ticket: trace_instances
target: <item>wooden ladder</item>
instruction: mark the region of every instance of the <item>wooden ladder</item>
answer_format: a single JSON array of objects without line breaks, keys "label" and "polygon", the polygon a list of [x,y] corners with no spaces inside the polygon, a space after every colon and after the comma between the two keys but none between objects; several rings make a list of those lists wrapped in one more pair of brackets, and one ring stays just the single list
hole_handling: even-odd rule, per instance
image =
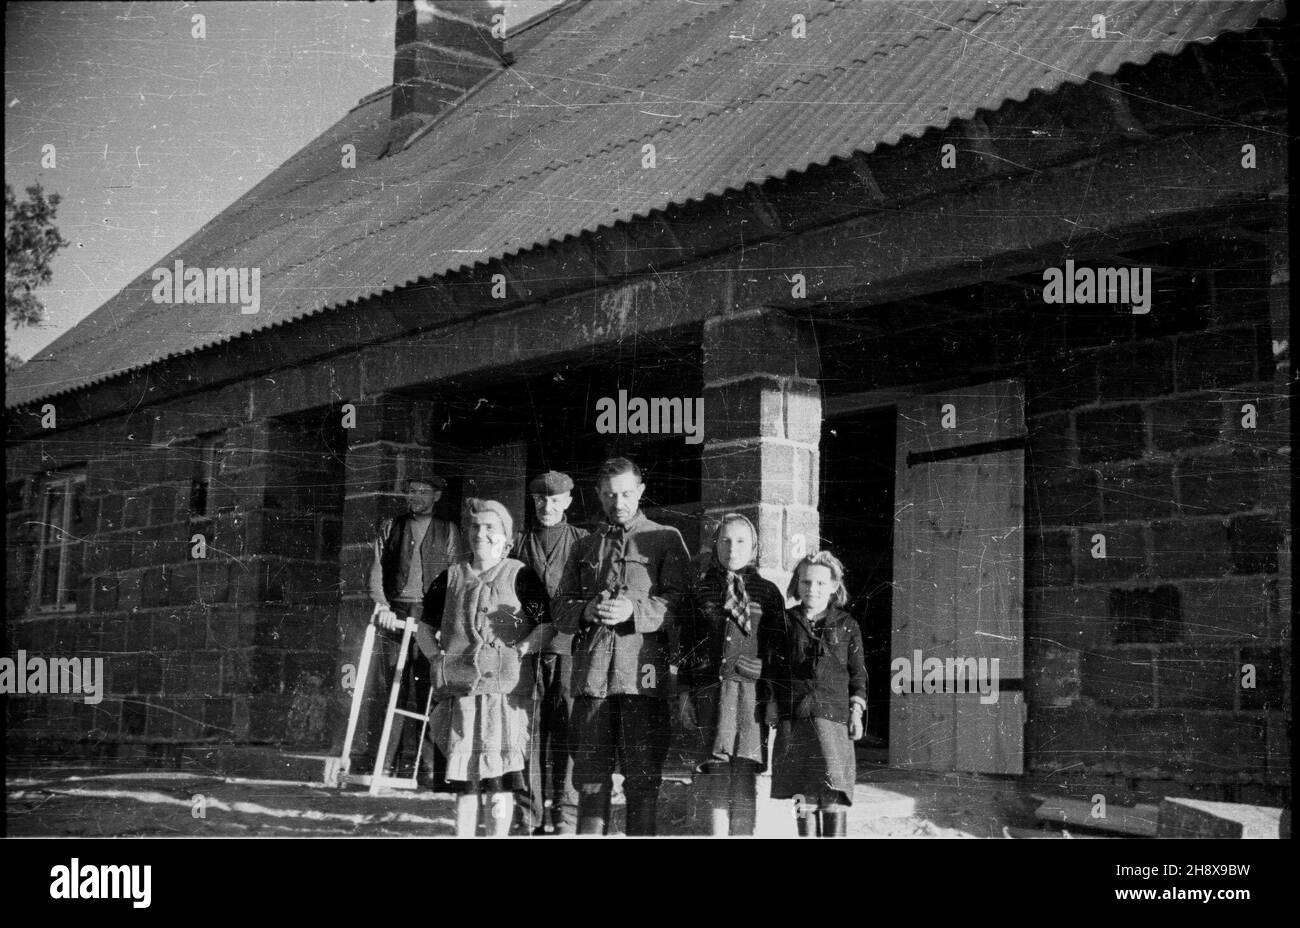
[{"label": "wooden ladder", "polygon": [[[398,707],[404,674],[412,640],[418,627],[418,620],[408,616],[403,625],[403,632],[373,771],[369,774],[354,774],[350,772],[351,754],[373,659],[377,629],[375,618],[382,608],[377,604],[365,631],[343,748],[336,764],[326,771],[326,785],[340,787],[351,785],[366,786],[372,796],[387,788],[417,790],[425,733],[430,722],[433,698],[431,686],[423,714]],[[420,730],[414,767],[411,777],[387,776],[384,772],[385,760],[393,734],[394,724],[398,717],[420,721]]]}]

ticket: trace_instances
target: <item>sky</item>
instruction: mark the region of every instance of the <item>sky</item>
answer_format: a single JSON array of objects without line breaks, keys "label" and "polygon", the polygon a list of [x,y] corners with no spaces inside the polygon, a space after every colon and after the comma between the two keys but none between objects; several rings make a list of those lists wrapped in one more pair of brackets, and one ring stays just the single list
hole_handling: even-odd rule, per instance
[{"label": "sky", "polygon": [[[62,197],[55,224],[71,244],[53,260],[53,283],[36,291],[47,309],[41,326],[6,329],[9,350],[26,359],[93,311],[342,116],[364,96],[391,84],[396,1],[242,2],[12,3],[5,10],[5,179],[21,197],[33,182]],[[533,16],[556,0],[507,1],[507,24]],[[204,38],[195,37],[194,15],[203,15]],[[41,166],[49,157],[52,144],[54,166]]]}]

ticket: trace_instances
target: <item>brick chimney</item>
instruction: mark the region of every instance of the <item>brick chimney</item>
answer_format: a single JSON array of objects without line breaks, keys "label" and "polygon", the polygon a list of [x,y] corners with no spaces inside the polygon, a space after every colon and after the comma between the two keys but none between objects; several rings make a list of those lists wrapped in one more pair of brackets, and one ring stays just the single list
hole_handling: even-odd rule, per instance
[{"label": "brick chimney", "polygon": [[483,79],[510,63],[504,48],[504,30],[499,24],[493,36],[493,16],[505,14],[504,3],[488,0],[399,0],[397,12],[394,71],[388,145],[380,157],[399,152],[411,135],[458,101]]}]

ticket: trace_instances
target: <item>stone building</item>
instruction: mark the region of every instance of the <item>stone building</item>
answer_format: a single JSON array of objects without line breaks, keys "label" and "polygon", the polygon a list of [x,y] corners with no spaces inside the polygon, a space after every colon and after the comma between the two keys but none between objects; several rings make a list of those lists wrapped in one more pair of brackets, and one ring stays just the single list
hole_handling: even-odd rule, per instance
[{"label": "stone building", "polygon": [[[374,94],[12,377],[7,387],[7,649],[106,657],[109,679],[104,701],[9,699],[9,756],[167,762],[233,744],[322,752],[336,739],[343,679],[369,612],[364,579],[375,522],[399,508],[402,477],[416,463],[447,476],[446,516],[471,494],[495,495],[524,520],[526,476],[555,466],[579,477],[578,520],[599,514],[590,477],[602,457],[624,452],[646,468],[648,511],[699,541],[711,515],[738,508],[760,525],[763,569],[780,582],[799,551],[826,545],[844,558],[872,669],[871,733],[894,765],[1042,778],[1061,784],[1154,784],[1226,798],[1275,797],[1289,787],[1290,575],[1287,121],[1279,3],[882,3],[568,3],[497,38],[488,3],[399,3],[393,86]],[[598,432],[595,403],[622,391],[632,398],[704,398],[703,436]],[[261,307],[158,303],[151,270],[258,268]],[[998,658],[1000,696],[891,691],[894,660]],[[1053,268],[1100,284],[1049,303]]]}]

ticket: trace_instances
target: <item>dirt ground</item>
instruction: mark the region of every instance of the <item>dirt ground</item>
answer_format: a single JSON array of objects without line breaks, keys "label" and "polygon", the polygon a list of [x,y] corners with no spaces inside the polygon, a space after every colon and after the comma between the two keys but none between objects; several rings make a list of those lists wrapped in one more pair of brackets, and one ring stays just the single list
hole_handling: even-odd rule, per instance
[{"label": "dirt ground", "polygon": [[[453,834],[454,797],[447,793],[394,791],[373,797],[358,789],[336,790],[317,783],[232,778],[192,773],[155,771],[131,773],[60,769],[7,779],[6,830],[10,836],[429,836]],[[861,771],[849,819],[850,837],[1009,837],[1006,827],[1033,828],[1032,804],[1002,782],[971,777],[907,774],[881,767]],[[659,831],[669,835],[694,835],[707,817],[698,806],[698,793],[684,775],[666,778],[661,796]],[[757,829],[759,837],[794,837],[791,802],[760,798]],[[622,798],[616,795],[611,833],[622,831]],[[760,776],[759,796],[767,796],[770,781]],[[1059,836],[1059,832],[1042,831],[1042,836]]]}]

